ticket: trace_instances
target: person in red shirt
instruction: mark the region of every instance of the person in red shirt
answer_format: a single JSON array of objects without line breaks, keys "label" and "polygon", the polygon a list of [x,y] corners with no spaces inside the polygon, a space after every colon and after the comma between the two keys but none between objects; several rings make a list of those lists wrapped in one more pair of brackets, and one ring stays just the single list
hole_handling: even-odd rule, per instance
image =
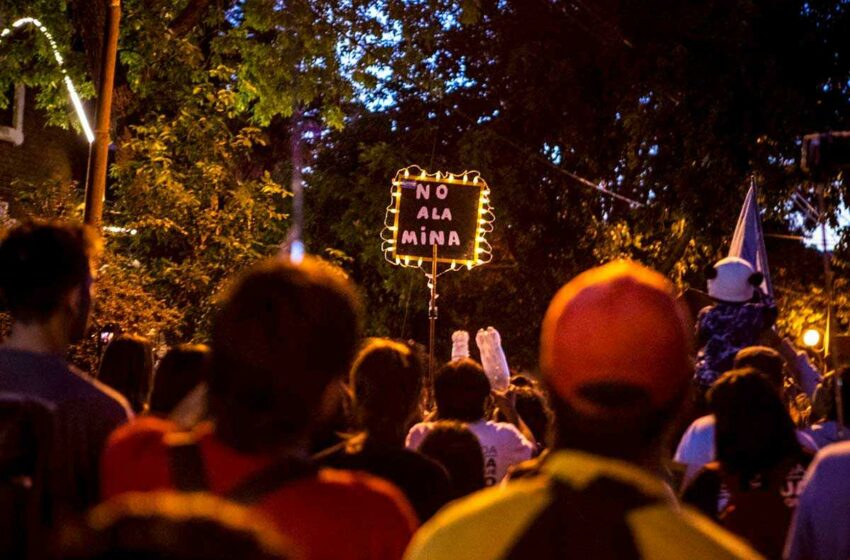
[{"label": "person in red shirt", "polygon": [[352,288],[340,271],[318,260],[306,259],[300,265],[278,260],[264,262],[248,271],[234,284],[215,320],[212,331],[212,357],[209,381],[209,409],[212,422],[203,424],[190,433],[179,433],[171,422],[148,417],[113,433],[102,460],[102,492],[106,498],[130,491],[151,491],[171,488],[184,491],[206,491],[258,509],[267,515],[307,560],[341,559],[388,560],[400,558],[417,525],[416,515],[399,490],[390,484],[365,474],[316,467],[308,457],[310,435],[335,406],[341,381],[347,371],[359,339],[359,304]]}]

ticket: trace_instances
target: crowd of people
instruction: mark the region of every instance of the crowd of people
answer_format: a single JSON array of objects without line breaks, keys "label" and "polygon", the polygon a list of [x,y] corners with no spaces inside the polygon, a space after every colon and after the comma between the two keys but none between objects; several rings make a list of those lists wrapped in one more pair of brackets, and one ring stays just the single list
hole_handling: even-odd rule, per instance
[{"label": "crowd of people", "polygon": [[708,294],[714,301],[693,319],[667,278],[634,262],[615,262],[588,271],[567,282],[554,297],[541,324],[539,372],[512,372],[496,329],[480,329],[474,338],[481,360],[471,358],[469,332],[454,332],[452,356],[429,377],[423,350],[417,343],[361,337],[362,312],[355,288],[342,271],[316,258],[263,260],[234,278],[216,313],[207,346],[182,344],[155,360],[150,341],[136,335],[118,335],[105,347],[98,372],[82,373],[65,360],[68,348],[85,335],[97,282],[92,273],[100,243],[90,229],[66,223],[32,221],[17,226],[0,241],[0,296],[13,324],[0,345],[0,557],[28,559],[359,559],[390,560],[586,558],[746,558],[837,559],[850,557],[850,434],[840,421],[850,413],[850,369],[823,376],[791,344],[772,333],[777,310],[749,262],[733,258],[721,260],[709,270]]}]

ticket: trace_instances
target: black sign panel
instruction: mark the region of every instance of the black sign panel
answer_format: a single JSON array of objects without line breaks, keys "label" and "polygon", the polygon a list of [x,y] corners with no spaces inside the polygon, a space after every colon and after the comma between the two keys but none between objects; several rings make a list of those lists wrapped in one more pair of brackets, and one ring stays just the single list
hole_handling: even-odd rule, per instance
[{"label": "black sign panel", "polygon": [[393,249],[391,256],[398,259],[420,259],[424,262],[432,262],[434,245],[437,247],[437,262],[477,262],[478,258],[483,191],[485,184],[479,180],[471,181],[453,177],[411,176],[397,179],[394,191],[395,201],[395,220],[393,228]]}]

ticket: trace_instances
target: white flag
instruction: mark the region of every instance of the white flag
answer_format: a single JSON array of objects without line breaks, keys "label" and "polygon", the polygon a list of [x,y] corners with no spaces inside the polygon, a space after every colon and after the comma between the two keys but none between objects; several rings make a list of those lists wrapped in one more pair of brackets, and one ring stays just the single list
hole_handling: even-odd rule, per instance
[{"label": "white flag", "polygon": [[732,240],[728,256],[739,257],[751,263],[755,270],[762,273],[764,277],[764,281],[761,286],[762,290],[772,297],[773,289],[770,277],[761,219],[757,198],[757,187],[754,179],[753,179],[742,208]]}]

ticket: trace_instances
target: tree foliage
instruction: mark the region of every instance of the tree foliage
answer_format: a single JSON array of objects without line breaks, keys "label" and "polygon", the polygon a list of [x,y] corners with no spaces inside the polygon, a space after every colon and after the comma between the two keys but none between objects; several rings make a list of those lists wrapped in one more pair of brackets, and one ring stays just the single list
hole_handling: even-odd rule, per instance
[{"label": "tree foliage", "polygon": [[12,0],[0,0],[0,29],[9,27],[11,34],[0,39],[0,108],[6,108],[11,101],[8,94],[14,84],[22,84],[35,90],[35,105],[46,114],[48,124],[65,128],[78,125],[71,109],[62,71],[56,60],[48,39],[32,25],[26,25],[12,29],[13,22],[25,17],[36,17],[49,31],[59,48],[65,70],[74,83],[83,99],[93,97],[93,83],[88,77],[84,52],[70,47],[74,44],[75,31],[68,17],[69,2],[53,0],[34,0],[23,2]]},{"label": "tree foliage", "polygon": [[[102,344],[98,335],[105,329],[148,336],[156,343],[161,339],[178,340],[184,323],[181,310],[168,304],[150,290],[153,280],[138,260],[130,258],[115,250],[115,239],[106,231],[106,249],[94,263],[96,281],[94,306],[92,312],[89,334],[71,349],[70,356],[74,363],[84,371],[97,372]],[[40,184],[37,188],[29,188],[25,185],[16,185],[21,193],[18,203],[24,205],[26,216],[49,219],[81,220],[81,194],[73,184]],[[11,325],[10,317],[0,310],[0,339],[7,333]],[[0,221],[0,237],[15,224],[14,220]]]},{"label": "tree foliage", "polygon": [[[383,262],[374,247],[394,170],[411,163],[445,171],[480,170],[488,180],[497,217],[494,263],[479,270],[441,277],[441,332],[444,343],[451,329],[494,325],[502,329],[508,350],[521,366],[535,364],[537,330],[544,306],[559,285],[588,266],[615,258],[634,258],[663,270],[682,286],[704,287],[703,269],[725,253],[752,173],[760,184],[767,231],[801,233],[809,232],[789,203],[789,194],[800,188],[811,198],[811,191],[797,167],[801,134],[848,125],[847,63],[840,38],[850,23],[845,3],[718,1],[697,4],[665,1],[488,1],[464,3],[436,1],[405,4],[399,53],[385,87],[395,102],[389,109],[364,115],[322,145],[312,188],[314,247],[335,246],[356,257],[355,273],[369,290],[374,315],[390,334],[424,338],[426,295],[424,280]],[[804,274],[781,243],[770,254],[781,290],[808,292],[822,281],[819,264]],[[784,297],[790,315],[782,324],[795,337],[801,312],[810,320],[817,314]],[[827,209],[832,217],[846,190],[839,181],[828,192]],[[595,183],[644,205],[631,205],[593,189]],[[342,210],[356,229],[327,221]],[[809,307],[823,302],[814,297],[803,299]]]},{"label": "tree foliage", "polygon": [[[797,167],[802,133],[848,127],[850,68],[843,41],[850,29],[850,6],[833,0],[714,0],[696,3],[665,0],[295,0],[283,3],[273,0],[125,0],[115,121],[116,156],[108,202],[108,223],[125,231],[109,243],[119,268],[138,261],[131,273],[158,302],[179,312],[181,336],[203,336],[214,296],[224,278],[254,259],[274,253],[288,228],[290,159],[293,138],[306,146],[307,248],[339,261],[365,289],[370,333],[427,339],[426,290],[422,274],[389,266],[380,254],[379,233],[394,171],[409,164],[449,171],[480,170],[490,185],[497,218],[492,265],[441,277],[439,335],[445,347],[452,329],[498,326],[516,366],[534,367],[539,320],[555,289],[578,272],[601,261],[632,257],[660,269],[682,286],[704,287],[703,268],[724,254],[751,175],[760,183],[767,232],[809,234],[812,228],[789,205],[790,194],[800,189],[813,203],[812,190]],[[791,333],[817,317],[819,266],[799,243],[771,241],[771,262],[786,315],[780,324]],[[43,88],[41,107],[66,118],[52,69],[39,63],[47,55],[32,36],[1,51],[0,86],[23,78]],[[50,25],[67,54],[72,75],[82,75],[91,55],[70,47],[89,34],[72,28],[62,14],[81,11],[90,1],[36,0],[27,9]],[[841,178],[827,184],[827,211],[835,227],[839,208],[850,203]],[[836,269],[843,275],[850,255],[844,242],[836,249]],[[9,18],[20,3],[0,1],[0,14]]]}]

